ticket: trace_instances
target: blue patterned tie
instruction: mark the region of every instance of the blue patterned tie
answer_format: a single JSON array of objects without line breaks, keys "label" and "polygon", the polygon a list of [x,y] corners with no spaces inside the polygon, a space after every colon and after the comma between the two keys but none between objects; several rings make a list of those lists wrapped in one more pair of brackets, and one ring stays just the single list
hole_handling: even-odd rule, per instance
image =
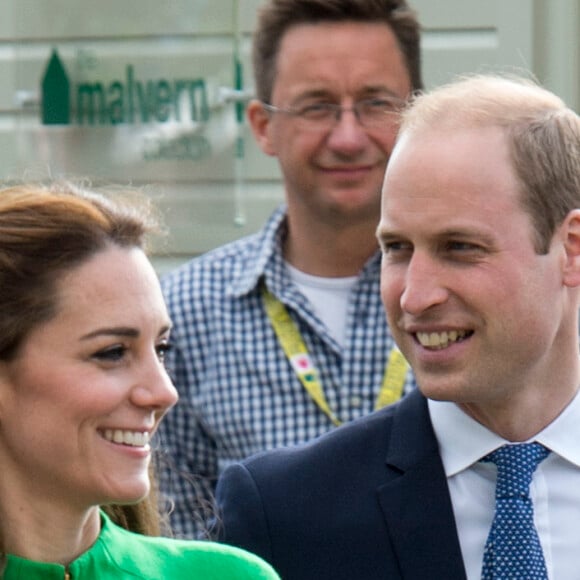
[{"label": "blue patterned tie", "polygon": [[542,550],[533,519],[533,507],[529,493],[529,486],[534,472],[541,461],[547,457],[550,451],[538,443],[505,445],[482,459],[483,462],[492,462],[497,465],[498,472],[495,497],[496,501],[495,515],[485,547],[483,561],[482,580],[506,580],[510,579],[535,580],[548,580],[547,572]]}]

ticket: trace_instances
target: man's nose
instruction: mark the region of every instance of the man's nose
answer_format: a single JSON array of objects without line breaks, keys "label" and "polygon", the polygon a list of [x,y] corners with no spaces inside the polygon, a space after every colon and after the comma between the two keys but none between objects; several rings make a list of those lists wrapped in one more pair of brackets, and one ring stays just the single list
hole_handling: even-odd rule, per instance
[{"label": "man's nose", "polygon": [[328,139],[328,145],[335,150],[348,153],[357,152],[366,146],[368,142],[368,136],[365,128],[361,125],[358,115],[352,107],[343,107],[337,114],[337,119],[334,126],[330,132]]},{"label": "man's nose", "polygon": [[449,293],[444,282],[444,271],[440,264],[428,256],[415,253],[410,261],[406,272],[404,289],[401,295],[400,304],[403,311],[415,316],[419,315],[432,307],[443,303],[447,300]]}]

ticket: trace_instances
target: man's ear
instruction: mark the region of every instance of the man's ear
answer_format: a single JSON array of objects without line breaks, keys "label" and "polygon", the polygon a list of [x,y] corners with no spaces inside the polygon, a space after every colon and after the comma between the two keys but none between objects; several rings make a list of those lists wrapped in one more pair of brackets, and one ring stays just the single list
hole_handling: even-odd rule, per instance
[{"label": "man's ear", "polygon": [[272,156],[276,155],[270,136],[270,114],[263,107],[260,101],[254,99],[249,102],[246,109],[246,113],[249,124],[258,145],[265,154]]},{"label": "man's ear", "polygon": [[580,287],[580,209],[573,209],[566,217],[562,225],[564,237],[565,235],[564,243],[566,254],[566,260],[563,273],[565,284],[570,287]]}]

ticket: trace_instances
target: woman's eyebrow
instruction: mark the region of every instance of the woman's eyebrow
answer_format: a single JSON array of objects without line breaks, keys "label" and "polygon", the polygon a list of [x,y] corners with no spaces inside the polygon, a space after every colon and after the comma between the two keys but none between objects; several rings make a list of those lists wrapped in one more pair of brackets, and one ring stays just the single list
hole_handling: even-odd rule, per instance
[{"label": "woman's eyebrow", "polygon": [[120,336],[125,337],[134,338],[138,337],[140,333],[137,329],[129,327],[103,327],[90,332],[82,336],[80,340],[86,340],[94,338],[100,336]]}]

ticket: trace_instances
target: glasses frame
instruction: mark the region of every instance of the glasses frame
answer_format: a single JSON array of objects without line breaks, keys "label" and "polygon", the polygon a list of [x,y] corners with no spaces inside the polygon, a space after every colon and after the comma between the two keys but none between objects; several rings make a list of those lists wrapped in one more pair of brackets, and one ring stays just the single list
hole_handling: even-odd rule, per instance
[{"label": "glasses frame", "polygon": [[[410,102],[406,99],[393,96],[386,97],[374,97],[357,101],[351,106],[347,107],[334,103],[323,102],[310,104],[303,107],[280,107],[261,101],[261,105],[265,111],[274,114],[281,114],[296,118],[308,128],[319,131],[330,130],[334,128],[341,120],[343,113],[348,112],[352,112],[360,126],[368,129],[379,128],[383,125],[363,120],[365,119],[361,112],[365,107],[374,102],[381,101],[393,101],[393,110],[385,109],[385,126],[390,122],[390,115],[398,115],[405,107]],[[323,114],[320,118],[308,118],[308,112],[314,113],[316,109]]]}]

